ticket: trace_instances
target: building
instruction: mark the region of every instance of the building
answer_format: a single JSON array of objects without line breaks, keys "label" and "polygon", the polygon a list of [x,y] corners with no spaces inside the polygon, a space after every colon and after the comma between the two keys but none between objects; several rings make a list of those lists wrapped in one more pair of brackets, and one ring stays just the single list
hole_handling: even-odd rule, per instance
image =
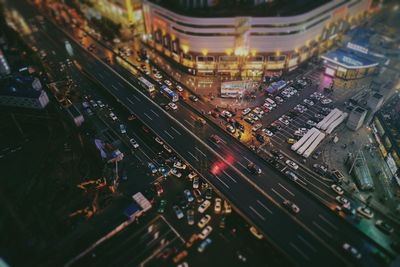
[{"label": "building", "polygon": [[366,116],[367,114],[367,110],[360,107],[355,107],[350,113],[349,117],[346,124],[348,128],[354,131],[358,130],[363,124]]},{"label": "building", "polygon": [[197,75],[211,75],[218,74],[231,77],[260,77],[266,73],[280,73],[286,70],[292,70],[312,56],[317,55],[327,50],[340,38],[341,34],[362,20],[367,14],[371,1],[365,0],[315,0],[293,1],[289,4],[285,1],[238,1],[220,0],[215,3],[212,8],[195,8],[180,4],[182,2],[169,0],[143,0],[143,8],[145,28],[146,33],[143,37],[143,41],[165,56],[178,63],[184,71]]},{"label": "building", "polygon": [[368,98],[367,103],[367,107],[371,109],[372,112],[376,112],[379,108],[380,109],[383,103],[384,98],[383,95],[382,95],[378,93],[374,93]]},{"label": "building", "polygon": [[46,93],[42,88],[40,81],[36,78],[31,76],[27,77],[17,76],[10,76],[0,80],[0,105],[3,106],[20,107],[24,108],[43,109],[49,103],[49,99]]},{"label": "building", "polygon": [[10,68],[6,59],[1,49],[0,50],[0,75],[6,75],[10,74]]}]

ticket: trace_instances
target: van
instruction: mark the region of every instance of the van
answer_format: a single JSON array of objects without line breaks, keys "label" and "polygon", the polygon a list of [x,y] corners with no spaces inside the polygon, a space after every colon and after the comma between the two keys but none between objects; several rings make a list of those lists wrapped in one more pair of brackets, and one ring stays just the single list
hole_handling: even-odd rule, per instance
[{"label": "van", "polygon": [[265,103],[269,103],[272,107],[276,107],[277,106],[275,102],[276,101],[271,100],[273,99],[267,98],[265,99]]},{"label": "van", "polygon": [[287,141],[288,144],[293,144],[297,141],[295,139],[289,138]]}]

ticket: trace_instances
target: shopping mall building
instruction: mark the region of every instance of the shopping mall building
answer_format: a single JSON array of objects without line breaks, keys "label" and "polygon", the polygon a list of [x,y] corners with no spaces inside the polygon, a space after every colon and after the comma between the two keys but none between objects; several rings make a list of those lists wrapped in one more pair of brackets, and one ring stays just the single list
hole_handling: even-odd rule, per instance
[{"label": "shopping mall building", "polygon": [[[275,1],[240,1],[247,3],[244,7],[237,6],[239,1],[217,0],[175,0],[173,5],[170,0],[143,0],[143,10],[146,34],[143,35],[143,41],[165,56],[176,62],[187,72],[197,75],[211,75],[218,74],[233,77],[237,76],[248,77],[261,76],[267,73],[280,73],[286,70],[291,70],[314,55],[318,55],[326,51],[341,38],[341,34],[358,24],[367,16],[371,0],[343,0]],[[230,2],[232,6],[225,6]]]}]

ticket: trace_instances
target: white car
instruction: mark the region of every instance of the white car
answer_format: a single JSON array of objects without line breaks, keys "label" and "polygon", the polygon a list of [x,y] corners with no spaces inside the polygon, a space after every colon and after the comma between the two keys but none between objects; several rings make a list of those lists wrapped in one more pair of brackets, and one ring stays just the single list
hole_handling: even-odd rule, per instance
[{"label": "white car", "polygon": [[156,79],[161,79],[162,77],[163,76],[159,73],[155,73],[154,76]]},{"label": "white car", "polygon": [[167,80],[164,81],[164,82],[167,86],[171,86],[172,85],[171,81]]},{"label": "white car", "polygon": [[225,214],[228,214],[232,212],[232,209],[230,203],[228,201],[224,200],[224,208]]},{"label": "white car", "polygon": [[259,118],[256,114],[252,113],[251,112],[248,116],[255,121],[258,121],[259,119]]},{"label": "white car", "polygon": [[287,125],[289,125],[289,121],[281,117],[278,119],[278,120],[284,124]]},{"label": "white car", "polygon": [[233,134],[236,132],[235,128],[230,124],[229,124],[226,126],[226,130],[229,132]]},{"label": "white car", "polygon": [[242,111],[242,115],[246,115],[250,113],[251,112],[251,108],[247,108]]},{"label": "white car", "polygon": [[179,85],[177,85],[176,88],[179,92],[183,92],[183,88]]},{"label": "white car", "polygon": [[342,196],[338,196],[334,199],[336,199],[336,201],[344,206],[350,206],[350,203],[348,199]]},{"label": "white car", "polygon": [[353,257],[356,259],[361,259],[362,256],[360,252],[358,252],[358,250],[352,246],[347,243],[344,243],[343,245],[343,249],[347,252]]},{"label": "white car", "polygon": [[290,167],[296,170],[300,167],[294,162],[290,160],[286,160],[286,162],[285,163]]},{"label": "white car", "polygon": [[179,220],[183,218],[184,216],[184,215],[180,207],[176,205],[173,206],[173,210],[174,210],[176,215]]},{"label": "white car", "polygon": [[173,165],[175,168],[185,170],[187,166],[185,166],[187,165],[179,161],[176,161]]},{"label": "white car", "polygon": [[177,177],[178,178],[182,177],[182,173],[180,173],[177,169],[173,168],[171,170],[171,174]]},{"label": "white car", "polygon": [[163,147],[168,153],[172,153],[172,149],[165,144],[164,143]]},{"label": "white car", "polygon": [[198,227],[201,229],[205,227],[211,219],[211,216],[207,214],[203,217],[202,217],[198,223]]},{"label": "white car", "polygon": [[171,102],[167,104],[169,105],[168,106],[173,110],[177,110],[178,108],[178,107],[175,103]]},{"label": "white car", "polygon": [[155,137],[155,141],[159,144],[162,145],[165,144],[163,142],[159,137]]},{"label": "white car", "polygon": [[358,213],[369,219],[372,219],[374,216],[374,214],[369,208],[365,207],[358,207],[357,210]]},{"label": "white car", "polygon": [[214,207],[214,211],[217,215],[218,214],[221,212],[222,208],[222,202],[221,198],[217,198],[215,200]]},{"label": "white car", "polygon": [[314,127],[318,124],[317,123],[311,120],[308,120],[306,123],[311,126]]},{"label": "white car", "polygon": [[197,173],[193,171],[191,173],[190,172],[188,176],[189,180],[195,179],[193,178],[197,177]]},{"label": "white car", "polygon": [[314,104],[314,102],[308,99],[304,99],[303,102],[308,105],[311,106],[315,105]]},{"label": "white car", "polygon": [[121,134],[126,134],[126,129],[125,125],[121,124],[120,125],[120,130]]},{"label": "white car", "polygon": [[252,127],[252,131],[255,132],[259,130],[262,126],[263,125],[259,123],[257,124],[256,125]]},{"label": "white car", "polygon": [[206,226],[208,227],[205,227],[199,235],[199,238],[203,240],[209,236],[213,229],[211,226]]},{"label": "white car", "polygon": [[115,121],[118,119],[112,111],[109,115],[112,120]]},{"label": "white car", "polygon": [[193,180],[193,181],[192,185],[194,189],[198,189],[199,187],[199,178],[197,177],[196,176]]},{"label": "white car", "polygon": [[201,213],[203,213],[210,207],[211,203],[209,200],[205,200],[198,208],[198,212]]},{"label": "white car", "polygon": [[137,148],[139,147],[139,144],[132,138],[129,140],[131,145],[132,145],[132,147],[136,149]]},{"label": "white car", "polygon": [[332,103],[332,100],[328,98],[325,98],[321,100],[321,103],[325,105],[328,104]]},{"label": "white car", "polygon": [[263,131],[266,135],[270,137],[273,136],[273,133],[269,130],[265,128],[264,130],[263,128]]},{"label": "white car", "polygon": [[344,193],[343,189],[338,185],[334,184],[332,185],[331,186],[332,190],[334,190],[337,194],[341,196],[341,195],[345,194]]}]

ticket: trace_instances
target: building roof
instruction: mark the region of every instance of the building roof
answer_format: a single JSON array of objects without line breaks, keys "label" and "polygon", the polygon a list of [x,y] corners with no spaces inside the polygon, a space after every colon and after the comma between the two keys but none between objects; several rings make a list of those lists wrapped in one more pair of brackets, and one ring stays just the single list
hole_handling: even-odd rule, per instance
[{"label": "building roof", "polygon": [[29,76],[30,77],[14,76],[10,76],[0,80],[0,96],[10,96],[19,97],[34,98],[38,98],[41,94],[42,90],[40,88],[39,90],[34,88],[33,85],[36,82],[37,78]]},{"label": "building roof", "polygon": [[333,63],[343,67],[347,69],[353,69],[368,68],[373,67],[379,65],[379,62],[373,57],[369,55],[357,53],[352,50],[344,48],[340,48],[335,50],[330,51],[322,56],[321,57],[326,60]]},{"label": "building roof", "polygon": [[154,3],[179,14],[187,16],[200,17],[224,17],[247,16],[261,17],[286,16],[293,16],[302,14],[317,8],[333,0],[278,0],[257,5],[254,5],[254,1],[245,1],[219,0],[213,7],[188,8],[183,5],[177,0],[147,0],[150,2]]}]

